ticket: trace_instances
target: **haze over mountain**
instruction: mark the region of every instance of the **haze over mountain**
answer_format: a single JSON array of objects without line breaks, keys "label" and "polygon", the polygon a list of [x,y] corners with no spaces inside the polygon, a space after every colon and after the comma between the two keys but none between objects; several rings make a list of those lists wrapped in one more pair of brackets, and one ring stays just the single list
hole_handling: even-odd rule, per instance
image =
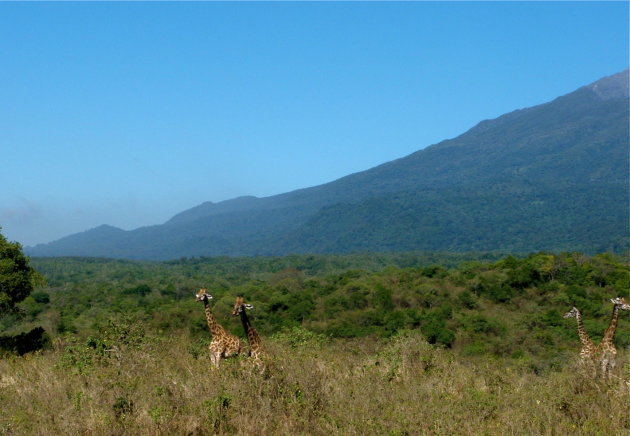
[{"label": "haze over mountain", "polygon": [[207,202],[178,214],[163,224],[126,231],[105,225],[49,243],[26,248],[31,256],[95,256],[140,259],[168,259],[186,256],[233,255],[280,255],[290,253],[319,253],[365,251],[446,250],[564,251],[575,250],[590,252],[627,249],[629,240],[628,227],[629,76],[626,69],[542,105],[514,111],[492,120],[485,120],[458,137],[446,140],[405,157],[322,185],[264,198],[242,197],[218,203]]}]

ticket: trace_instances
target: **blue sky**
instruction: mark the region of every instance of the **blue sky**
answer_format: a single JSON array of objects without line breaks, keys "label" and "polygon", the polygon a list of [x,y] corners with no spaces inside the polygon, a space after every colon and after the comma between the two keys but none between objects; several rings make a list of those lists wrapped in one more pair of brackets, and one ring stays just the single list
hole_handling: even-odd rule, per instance
[{"label": "blue sky", "polygon": [[405,155],[466,131],[478,122],[520,108],[539,104],[628,67],[628,2],[463,2],[165,3],[68,3],[0,3],[0,225],[6,238],[30,245],[49,241],[106,223],[125,229],[163,223],[173,215],[205,201],[220,201],[242,195],[267,196],[324,183]]}]

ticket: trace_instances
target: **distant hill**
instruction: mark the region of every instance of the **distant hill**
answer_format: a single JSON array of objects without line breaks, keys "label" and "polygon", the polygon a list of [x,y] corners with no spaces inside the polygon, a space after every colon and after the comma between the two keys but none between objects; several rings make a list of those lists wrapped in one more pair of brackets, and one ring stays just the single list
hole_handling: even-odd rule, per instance
[{"label": "distant hill", "polygon": [[127,231],[105,226],[25,249],[31,256],[93,256],[138,259],[168,259],[186,256],[231,255],[280,255],[290,253],[322,253],[364,251],[443,250],[457,251],[498,250],[525,252],[541,250],[598,252],[608,250],[620,251],[629,248],[629,73],[625,70],[544,104],[512,112],[495,119],[483,121],[459,137],[441,142],[405,157],[322,185],[264,198],[242,197],[218,203],[207,202],[178,214],[164,224]]}]

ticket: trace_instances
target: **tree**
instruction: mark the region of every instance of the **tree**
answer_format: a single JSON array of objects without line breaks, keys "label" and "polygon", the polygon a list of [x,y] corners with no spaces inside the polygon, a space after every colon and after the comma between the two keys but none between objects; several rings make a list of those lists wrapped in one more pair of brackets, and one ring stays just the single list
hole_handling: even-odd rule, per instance
[{"label": "tree", "polygon": [[16,242],[9,242],[0,232],[0,314],[5,314],[16,310],[16,305],[30,295],[35,286],[43,284],[44,280],[43,276],[41,275],[29,265],[30,259],[22,253],[22,248],[20,244]]}]

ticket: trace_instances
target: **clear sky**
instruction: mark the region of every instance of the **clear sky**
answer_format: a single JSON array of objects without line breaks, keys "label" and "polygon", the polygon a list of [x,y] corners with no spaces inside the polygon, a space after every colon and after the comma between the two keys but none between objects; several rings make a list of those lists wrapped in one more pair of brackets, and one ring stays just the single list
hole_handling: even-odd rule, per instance
[{"label": "clear sky", "polygon": [[445,139],[455,137],[479,122],[513,110],[545,102],[628,67],[628,2],[456,2],[164,3],[67,3],[0,3],[0,225],[6,238],[28,245],[46,242],[107,223],[127,230],[165,222],[175,214],[205,201],[215,202],[243,195],[267,196],[320,184],[398,158]]}]

